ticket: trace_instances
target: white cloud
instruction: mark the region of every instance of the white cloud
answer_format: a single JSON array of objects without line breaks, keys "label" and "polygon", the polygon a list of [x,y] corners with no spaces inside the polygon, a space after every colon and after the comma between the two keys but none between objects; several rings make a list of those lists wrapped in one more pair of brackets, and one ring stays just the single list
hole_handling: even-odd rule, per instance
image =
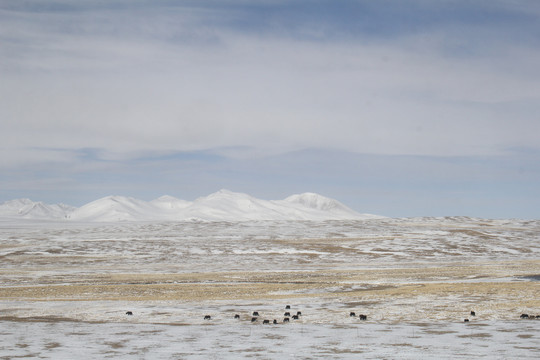
[{"label": "white cloud", "polygon": [[[415,33],[384,41],[308,41],[268,34],[246,35],[230,29],[204,23],[201,19],[216,19],[218,11],[176,12],[177,18],[153,12],[146,18],[142,9],[125,12],[125,19],[106,9],[98,9],[90,13],[76,14],[72,18],[55,14],[4,14],[4,37],[16,39],[11,45],[12,54],[1,54],[0,116],[3,120],[0,138],[5,147],[17,151],[23,148],[99,148],[111,153],[138,153],[149,151],[184,151],[243,146],[256,148],[260,152],[274,153],[309,147],[322,147],[377,154],[463,155],[496,154],[511,146],[537,147],[538,121],[534,116],[540,105],[538,91],[540,50],[518,44],[498,43],[486,34],[474,35],[490,40],[490,51],[480,55],[448,56],[444,28],[430,33]],[[514,104],[528,104],[527,111]]]},{"label": "white cloud", "polygon": [[0,147],[0,169],[9,170],[18,168],[22,165],[29,166],[39,166],[43,164],[59,164],[72,163],[76,161],[76,156],[74,153],[54,149],[32,148],[25,147],[19,148],[15,146],[11,147]]}]

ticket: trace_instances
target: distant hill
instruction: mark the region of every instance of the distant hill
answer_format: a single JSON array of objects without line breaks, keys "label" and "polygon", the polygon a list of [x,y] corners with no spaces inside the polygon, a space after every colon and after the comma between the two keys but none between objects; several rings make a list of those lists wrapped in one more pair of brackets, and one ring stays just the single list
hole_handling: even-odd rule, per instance
[{"label": "distant hill", "polygon": [[49,205],[39,202],[33,202],[28,199],[20,199],[8,201],[0,205],[0,217],[10,219],[24,219],[57,220],[91,222],[146,221],[184,221],[188,220],[209,221],[283,220],[337,220],[382,218],[375,215],[358,213],[336,200],[313,193],[307,193],[290,196],[283,200],[263,200],[255,198],[247,194],[232,192],[225,189],[204,197],[199,198],[192,202],[175,198],[171,196],[163,196],[149,202],[128,197],[118,196],[108,196],[91,202],[79,208],[71,207],[63,204]]},{"label": "distant hill", "polygon": [[76,208],[68,205],[62,204],[49,205],[42,202],[34,202],[28,199],[16,199],[14,200],[7,201],[0,205],[0,217],[31,219],[55,220],[62,219],[66,219]]}]

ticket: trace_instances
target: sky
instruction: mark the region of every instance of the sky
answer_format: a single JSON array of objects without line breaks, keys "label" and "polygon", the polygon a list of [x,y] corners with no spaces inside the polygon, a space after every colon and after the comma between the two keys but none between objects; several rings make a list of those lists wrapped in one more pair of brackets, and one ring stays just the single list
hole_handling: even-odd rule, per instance
[{"label": "sky", "polygon": [[268,200],[281,199],[296,193],[313,192],[339,200],[359,212],[397,217],[462,215],[489,218],[540,218],[540,2],[533,0],[428,0],[288,1],[56,0],[0,0],[0,202],[18,198],[79,206],[104,196],[120,195],[149,200],[166,194],[190,201],[224,188]]}]

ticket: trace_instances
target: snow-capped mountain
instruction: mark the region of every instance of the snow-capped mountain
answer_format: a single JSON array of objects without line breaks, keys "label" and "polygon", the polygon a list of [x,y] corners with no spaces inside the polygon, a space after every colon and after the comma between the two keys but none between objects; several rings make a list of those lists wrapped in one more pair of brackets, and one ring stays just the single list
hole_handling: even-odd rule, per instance
[{"label": "snow-capped mountain", "polygon": [[192,202],[175,198],[171,196],[163,196],[149,202],[128,197],[118,196],[109,196],[91,202],[79,208],[75,208],[64,205],[49,205],[25,199],[11,200],[0,205],[0,217],[9,218],[42,219],[99,222],[134,221],[182,221],[189,220],[212,221],[280,220],[335,220],[380,218],[380,216],[358,213],[335,200],[313,193],[307,193],[291,196],[283,200],[262,200],[243,193],[237,193],[226,190],[222,190],[204,197],[199,198]]},{"label": "snow-capped mountain", "polygon": [[165,209],[182,209],[190,205],[192,203],[189,201],[183,200],[167,195],[165,195],[151,201],[151,204],[160,208]]},{"label": "snow-capped mountain", "polygon": [[7,201],[0,205],[0,217],[13,217],[27,219],[64,219],[77,208],[68,205],[60,204],[49,205],[42,202],[34,202],[28,199],[17,199],[8,201]]},{"label": "snow-capped mountain", "polygon": [[101,222],[122,221],[135,221],[154,220],[159,208],[146,201],[135,199],[130,197],[116,196],[108,196],[89,203],[73,211],[69,216],[70,219],[76,220]]},{"label": "snow-capped mountain", "polygon": [[313,209],[324,211],[340,212],[344,214],[354,212],[354,211],[336,200],[328,198],[318,194],[312,193],[304,193],[287,197],[284,201],[293,204],[297,204]]}]

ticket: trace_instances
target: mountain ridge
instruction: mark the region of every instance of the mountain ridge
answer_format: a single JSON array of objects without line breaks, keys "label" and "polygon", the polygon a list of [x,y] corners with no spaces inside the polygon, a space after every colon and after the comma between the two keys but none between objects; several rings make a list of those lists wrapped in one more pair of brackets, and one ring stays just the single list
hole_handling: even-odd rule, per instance
[{"label": "mountain ridge", "polygon": [[382,218],[382,216],[358,213],[336,200],[314,193],[305,193],[292,195],[282,200],[263,200],[244,193],[233,192],[226,189],[222,189],[209,195],[197,198],[193,201],[188,201],[165,195],[150,201],[145,201],[130,197],[114,195],[101,198],[88,203],[78,208],[62,204],[50,205],[25,199],[18,199],[7,201],[0,205],[0,217],[10,219],[59,220],[69,221],[92,222],[145,221],[239,221],[262,220],[345,220]]}]

